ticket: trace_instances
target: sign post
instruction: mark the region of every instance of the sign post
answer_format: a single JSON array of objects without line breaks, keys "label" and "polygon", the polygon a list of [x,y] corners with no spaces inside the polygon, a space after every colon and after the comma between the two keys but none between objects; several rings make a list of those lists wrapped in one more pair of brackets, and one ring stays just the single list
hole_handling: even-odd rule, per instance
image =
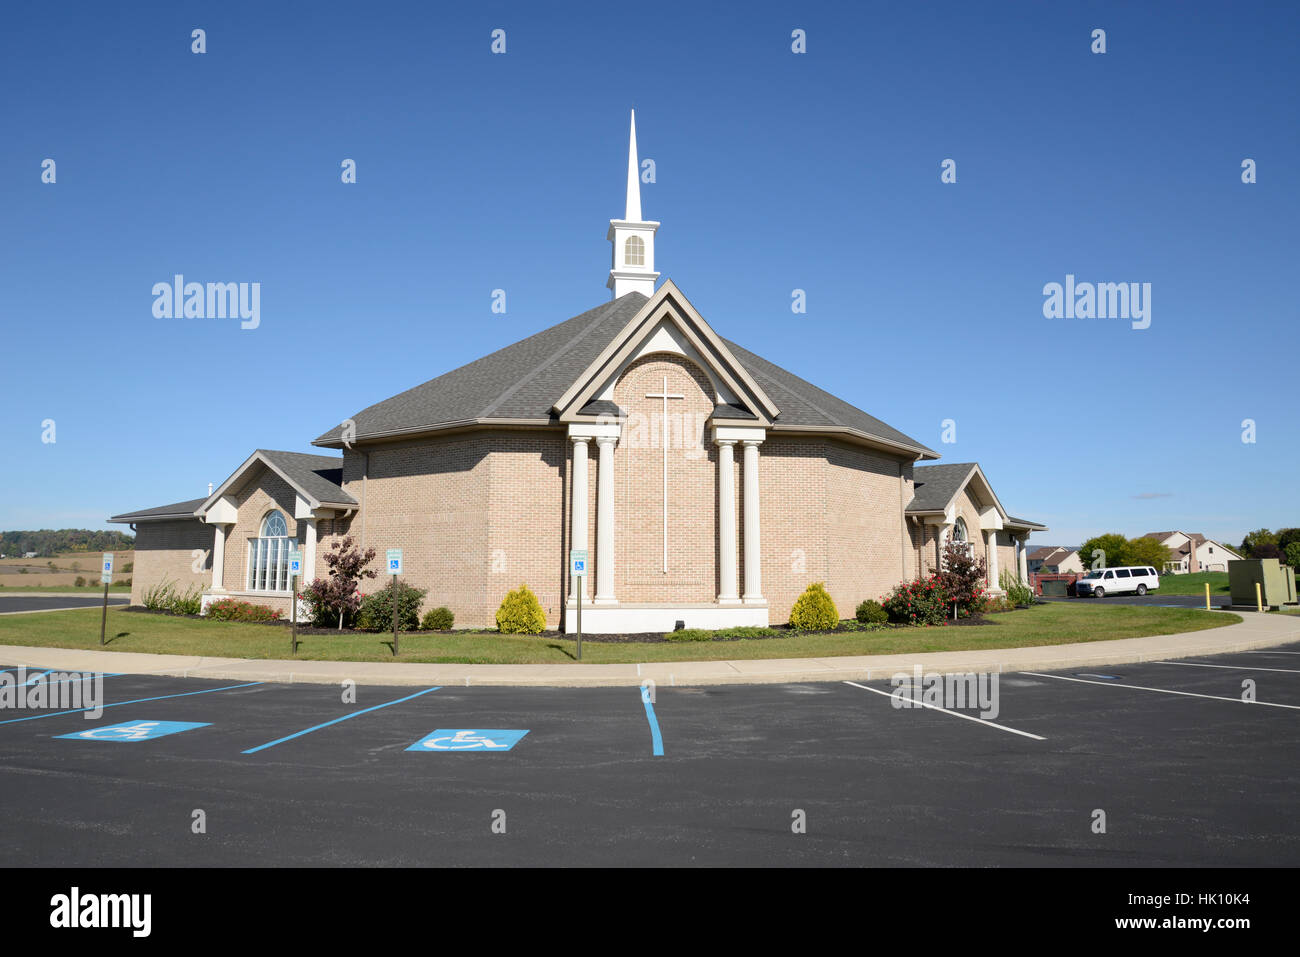
[{"label": "sign post", "polygon": [[103,553],[101,572],[101,580],[104,585],[103,607],[101,618],[101,625],[100,646],[105,645],[106,620],[109,586],[112,580],[114,557],[113,553]]},{"label": "sign post", "polygon": [[392,575],[391,609],[393,626],[393,653],[396,658],[399,651],[398,622],[399,618],[398,607],[398,577],[402,572],[402,549],[387,549],[386,554],[388,572]]},{"label": "sign post", "polygon": [[582,661],[582,639],[581,618],[582,596],[585,589],[582,580],[586,577],[587,549],[571,549],[570,553],[571,569],[571,576],[579,581],[576,589],[577,603],[576,610],[577,660]]},{"label": "sign post", "polygon": [[297,635],[297,621],[298,585],[302,570],[302,555],[300,550],[294,549],[289,552],[289,570],[291,578],[291,655],[296,655],[296,649],[298,644]]}]

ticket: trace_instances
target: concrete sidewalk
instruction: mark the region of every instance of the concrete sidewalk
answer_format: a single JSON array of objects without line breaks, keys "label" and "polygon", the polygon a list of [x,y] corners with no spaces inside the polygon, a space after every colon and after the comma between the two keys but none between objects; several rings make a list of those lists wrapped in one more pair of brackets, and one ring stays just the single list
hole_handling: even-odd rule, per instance
[{"label": "concrete sidewalk", "polygon": [[636,686],[647,678],[664,686],[885,679],[898,672],[910,672],[915,665],[930,673],[1001,672],[1091,668],[1162,659],[1219,654],[1274,646],[1300,640],[1300,616],[1246,614],[1242,623],[1204,631],[1089,643],[971,651],[817,658],[671,662],[636,664],[546,664],[518,665],[442,664],[217,658],[0,645],[0,664],[36,666],[60,670],[265,681],[336,684],[348,678],[365,685],[557,686]]}]

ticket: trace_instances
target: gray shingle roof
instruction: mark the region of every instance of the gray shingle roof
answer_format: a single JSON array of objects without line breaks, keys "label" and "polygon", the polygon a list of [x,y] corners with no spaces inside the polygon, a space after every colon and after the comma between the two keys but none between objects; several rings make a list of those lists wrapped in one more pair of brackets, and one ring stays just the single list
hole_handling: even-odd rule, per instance
[{"label": "gray shingle roof", "polygon": [[337,456],[259,449],[259,453],[281,470],[300,488],[318,501],[334,504],[357,504],[356,499],[341,489],[342,473],[342,458]]},{"label": "gray shingle roof", "polygon": [[[644,294],[630,293],[363,410],[353,416],[357,440],[439,428],[489,418],[509,418],[554,421],[552,406],[648,301]],[[936,455],[933,451],[861,410],[727,340],[725,344],[780,409],[777,427],[805,426],[849,429]],[[339,445],[343,432],[340,424],[313,441],[317,445]]]},{"label": "gray shingle roof", "polygon": [[145,520],[158,520],[192,518],[196,509],[205,502],[207,498],[201,498],[183,502],[125,513],[110,517],[107,521],[115,523],[127,523]]},{"label": "gray shingle roof", "polygon": [[907,507],[906,511],[939,511],[944,509],[960,489],[972,470],[976,467],[976,463],[954,463],[923,466],[916,466],[913,471],[915,497]]},{"label": "gray shingle roof", "polygon": [[[486,417],[549,419],[554,402],[644,305],[648,298],[638,293],[632,293],[588,311],[363,410],[353,416],[357,439],[473,421]],[[314,440],[314,444],[338,443],[342,434],[341,424]]]}]

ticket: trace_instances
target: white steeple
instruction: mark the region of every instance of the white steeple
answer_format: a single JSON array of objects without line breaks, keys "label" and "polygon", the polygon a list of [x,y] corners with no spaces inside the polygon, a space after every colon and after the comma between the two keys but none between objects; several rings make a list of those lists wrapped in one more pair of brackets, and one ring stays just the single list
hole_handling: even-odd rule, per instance
[{"label": "white steeple", "polygon": [[628,171],[625,216],[623,220],[611,220],[606,238],[613,243],[612,266],[607,283],[615,299],[635,290],[648,297],[653,295],[655,282],[659,275],[654,269],[654,235],[660,223],[652,221],[643,221],[641,217],[639,165],[636,145],[635,114],[632,110],[629,143]]}]

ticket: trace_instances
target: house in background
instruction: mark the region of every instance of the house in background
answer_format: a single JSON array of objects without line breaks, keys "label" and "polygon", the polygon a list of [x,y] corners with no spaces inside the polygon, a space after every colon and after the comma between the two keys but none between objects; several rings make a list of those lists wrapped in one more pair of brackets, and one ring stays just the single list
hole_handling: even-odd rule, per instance
[{"label": "house in background", "polygon": [[1030,552],[1027,558],[1028,572],[1033,573],[1051,574],[1082,573],[1084,569],[1082,560],[1077,549],[1072,549],[1056,546],[1045,546]]},{"label": "house in background", "polygon": [[1232,560],[1241,560],[1242,556],[1231,549],[1198,533],[1186,533],[1179,531],[1148,532],[1143,537],[1153,538],[1170,549],[1171,557],[1165,564],[1163,572],[1181,574],[1203,571],[1227,571],[1227,561]]}]

